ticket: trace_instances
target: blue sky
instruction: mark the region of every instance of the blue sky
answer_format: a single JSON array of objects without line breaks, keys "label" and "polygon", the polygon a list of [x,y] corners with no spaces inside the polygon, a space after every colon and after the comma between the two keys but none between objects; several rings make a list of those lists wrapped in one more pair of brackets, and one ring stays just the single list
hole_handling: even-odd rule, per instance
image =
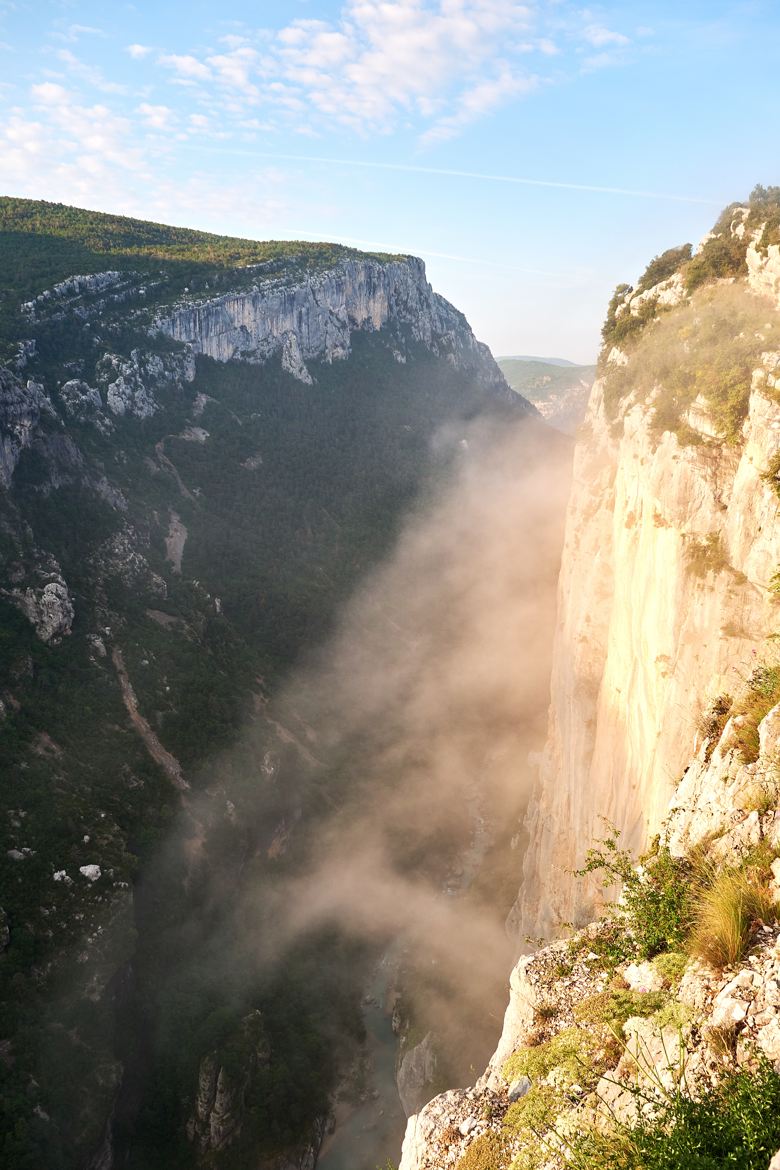
[{"label": "blue sky", "polygon": [[593,359],[607,300],[616,282],[634,279],[653,255],[679,242],[699,240],[725,203],[746,196],[755,183],[780,183],[778,129],[780,7],[775,0],[738,3],[658,0],[586,7],[560,0],[320,0],[124,3],[65,0],[0,0],[0,193],[37,197],[254,238],[330,239],[423,255],[434,287],[455,302],[496,353],[548,353],[585,361]]}]

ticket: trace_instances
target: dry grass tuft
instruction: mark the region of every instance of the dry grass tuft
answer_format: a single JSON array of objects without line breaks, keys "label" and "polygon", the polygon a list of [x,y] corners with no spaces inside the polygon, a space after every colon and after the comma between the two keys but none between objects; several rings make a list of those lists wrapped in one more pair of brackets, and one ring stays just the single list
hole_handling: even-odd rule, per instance
[{"label": "dry grass tuft", "polygon": [[716,876],[710,886],[702,891],[694,926],[690,939],[690,948],[694,956],[716,967],[726,967],[734,964],[742,958],[748,947],[756,925],[775,917],[776,907],[763,873],[752,867],[742,870],[725,870]]}]

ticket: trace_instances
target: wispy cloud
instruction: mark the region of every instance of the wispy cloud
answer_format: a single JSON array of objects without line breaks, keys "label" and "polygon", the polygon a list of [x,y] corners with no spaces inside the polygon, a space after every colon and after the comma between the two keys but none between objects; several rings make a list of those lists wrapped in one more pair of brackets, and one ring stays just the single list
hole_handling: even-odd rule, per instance
[{"label": "wispy cloud", "polygon": [[103,29],[93,26],[74,23],[63,30],[56,31],[53,35],[56,39],[70,43],[75,43],[85,37],[92,37],[105,38],[107,34]]},{"label": "wispy cloud", "polygon": [[[296,133],[344,127],[360,135],[389,134],[402,125],[415,127],[422,145],[448,140],[504,106],[527,97],[552,79],[549,71],[564,69],[565,48],[574,53],[573,71],[582,70],[584,54],[620,54],[630,45],[629,36],[593,19],[591,14],[555,0],[393,0],[344,0],[336,19],[297,17],[277,29],[248,29],[220,37],[216,47],[198,53],[160,52],[156,59],[175,85],[193,91],[193,100],[219,99],[227,118],[248,118],[260,107],[266,122],[269,109],[278,111]],[[139,59],[149,54],[145,45],[128,46],[129,55]]]},{"label": "wispy cloud", "polygon": [[234,154],[269,159],[328,165],[338,167],[417,173],[525,186],[548,188],[696,204],[715,207],[722,206],[722,200],[700,196],[652,191],[616,186],[608,186],[540,178],[400,163],[392,163],[275,152],[269,152],[226,147],[218,147],[219,153]]},{"label": "wispy cloud", "polygon": [[69,74],[87,86],[103,93],[110,93],[121,94],[126,92],[125,86],[107,78],[102,69],[96,66],[87,64],[78,58],[71,50],[63,49],[57,51],[57,58],[65,67]]},{"label": "wispy cloud", "polygon": [[213,75],[208,66],[192,55],[164,54],[159,57],[159,63],[179,76],[188,80],[207,81],[211,79]]}]

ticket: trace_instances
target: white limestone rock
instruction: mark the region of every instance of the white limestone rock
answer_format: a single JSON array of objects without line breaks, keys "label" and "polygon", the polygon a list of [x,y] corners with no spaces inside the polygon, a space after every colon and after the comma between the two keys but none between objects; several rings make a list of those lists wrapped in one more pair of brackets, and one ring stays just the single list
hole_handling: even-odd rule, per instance
[{"label": "white limestone rock", "polygon": [[37,635],[44,643],[56,645],[66,636],[70,634],[75,614],[74,605],[64,578],[57,572],[44,585],[27,587],[22,594],[15,594],[18,604],[34,627]]},{"label": "white limestone rock", "polygon": [[277,276],[257,283],[252,289],[230,292],[207,301],[181,302],[157,316],[151,328],[186,344],[194,351],[224,362],[236,359],[261,362],[280,350],[287,370],[305,383],[310,375],[305,364],[312,360],[331,362],[345,359],[350,354],[352,333],[360,330],[371,332],[391,327],[410,331],[412,337],[439,355],[448,357],[456,368],[471,371],[483,382],[517,402],[487,348],[476,340],[464,317],[439,295],[434,293],[427,281],[423,261],[413,257],[384,262],[368,258],[344,259],[326,271],[307,274],[296,283],[280,281]]},{"label": "white limestone rock", "polygon": [[142,419],[151,417],[159,408],[156,393],[169,387],[181,387],[195,378],[195,362],[191,351],[163,355],[133,349],[128,359],[115,354],[106,353],[97,364],[96,372],[98,381],[105,389],[107,408],[117,417],[132,416]]},{"label": "white limestone rock", "polygon": [[296,334],[291,331],[284,335],[281,354],[281,364],[283,369],[304,384],[313,385],[313,379],[306,366],[302,356],[299,342]]}]

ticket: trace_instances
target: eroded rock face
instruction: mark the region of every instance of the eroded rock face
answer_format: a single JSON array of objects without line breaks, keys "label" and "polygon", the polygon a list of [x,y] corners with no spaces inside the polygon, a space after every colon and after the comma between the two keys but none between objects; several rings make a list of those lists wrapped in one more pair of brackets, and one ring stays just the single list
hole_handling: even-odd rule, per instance
[{"label": "eroded rock face", "polygon": [[774,378],[774,355],[767,354],[754,380],[741,449],[717,442],[684,447],[669,431],[659,441],[652,435],[647,407],[629,407],[620,438],[613,435],[604,410],[602,383],[595,383],[584,437],[577,445],[559,588],[559,616],[555,643],[549,733],[538,789],[527,819],[530,835],[522,899],[512,916],[520,935],[555,935],[561,923],[589,918],[588,890],[570,874],[589,844],[603,834],[603,816],[622,830],[624,843],[636,851],[660,828],[673,787],[690,758],[700,718],[710,700],[740,683],[733,670],[752,659],[755,646],[776,627],[775,600],[768,586],[777,567],[780,535],[777,494],[763,476],[780,449],[780,406],[763,392],[769,377]]},{"label": "eroded rock face", "polygon": [[97,377],[105,391],[107,407],[116,417],[131,415],[141,419],[150,417],[159,409],[154,390],[185,384],[194,380],[195,366],[193,355],[190,351],[162,356],[155,353],[133,349],[127,359],[108,352],[97,364]]},{"label": "eroded rock face", "polygon": [[46,644],[57,644],[65,636],[70,634],[75,612],[73,603],[66,583],[60,574],[56,574],[43,585],[27,587],[22,595],[18,595],[18,604],[35,628],[37,636]]},{"label": "eroded rock face", "polygon": [[161,332],[192,347],[194,351],[224,362],[237,359],[260,362],[281,349],[284,367],[303,382],[311,380],[305,362],[314,359],[330,362],[348,357],[354,330],[378,331],[390,324],[407,329],[413,339],[451,360],[457,368],[479,371],[479,378],[512,395],[487,348],[477,341],[462,315],[431,289],[421,260],[411,257],[383,263],[369,258],[343,260],[326,272],[309,275],[297,285],[270,280],[247,291],[233,292],[205,302],[179,305],[158,315],[153,326]]},{"label": "eroded rock face", "polygon": [[42,385],[31,380],[24,383],[7,368],[0,366],[0,488],[8,488],[23,450],[31,446],[43,418],[55,419],[56,415]]},{"label": "eroded rock face", "polygon": [[431,1085],[434,1079],[436,1070],[436,1056],[432,1033],[429,1032],[420,1043],[404,1052],[397,1069],[396,1078],[400,1100],[407,1117],[416,1112],[431,1096]]}]

